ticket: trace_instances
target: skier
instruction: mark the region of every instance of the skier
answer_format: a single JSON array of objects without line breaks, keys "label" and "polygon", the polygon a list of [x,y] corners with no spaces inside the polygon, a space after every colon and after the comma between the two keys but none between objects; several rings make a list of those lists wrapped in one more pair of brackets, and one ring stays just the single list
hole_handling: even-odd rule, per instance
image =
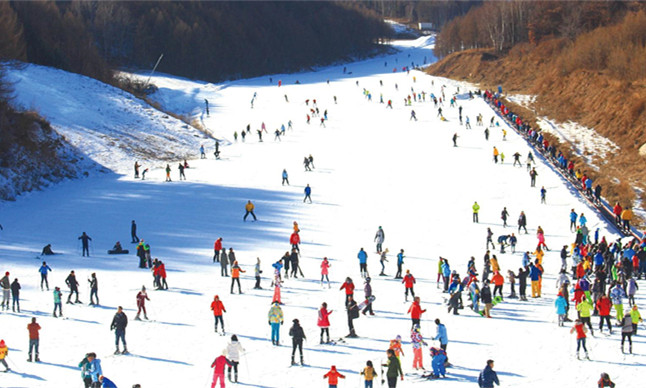
[{"label": "skier", "polygon": [[367,259],[368,255],[367,254],[362,247],[359,252],[357,258],[358,256],[360,267],[360,273],[362,278],[364,278],[368,276],[367,265]]},{"label": "skier", "polygon": [[446,352],[441,349],[433,347],[429,350],[432,357],[432,363],[433,373],[431,374],[431,378],[441,378],[439,377],[446,378],[446,369],[445,364],[447,359]]},{"label": "skier", "polygon": [[520,234],[521,227],[523,229],[524,229],[526,234],[528,234],[528,232],[526,228],[527,222],[526,216],[523,210],[521,212],[518,219],[518,233]]},{"label": "skier", "polygon": [[89,249],[89,243],[92,239],[85,233],[87,232],[83,232],[81,236],[77,239],[82,241],[82,256],[85,257],[87,253],[88,258],[90,256]]},{"label": "skier", "polygon": [[311,188],[308,183],[305,188],[304,190],[305,198],[304,196],[303,202],[306,202],[309,198],[309,203],[312,203],[311,194]]},{"label": "skier", "polygon": [[305,170],[306,171],[312,171],[310,167],[310,162],[308,158],[309,157],[304,157],[304,161],[303,162]]},{"label": "skier", "polygon": [[59,317],[63,317],[62,310],[62,302],[61,304],[62,293],[59,287],[55,287],[55,289],[53,292],[54,302],[54,306],[53,317],[57,317],[56,313],[57,307],[59,311]]},{"label": "skier", "polygon": [[410,272],[410,270],[406,270],[406,274],[402,280],[402,284],[405,284],[405,302],[408,302],[408,294],[410,293],[413,298],[415,298],[414,287],[414,283],[415,285],[416,281],[414,277]]},{"label": "skier", "polygon": [[[240,360],[240,354],[245,351],[245,350],[239,342],[236,335],[232,335],[231,340],[227,347],[227,358],[230,362],[231,365],[228,368],[227,373],[228,381],[238,383],[238,367]],[[231,373],[233,368],[234,374],[234,378],[232,381]]]},{"label": "skier", "polygon": [[300,253],[299,245],[301,241],[300,238],[299,233],[298,231],[295,231],[291,234],[290,239],[290,243],[293,251],[294,250],[295,250]]},{"label": "skier", "polygon": [[414,358],[413,363],[413,367],[416,371],[420,369],[424,370],[423,363],[423,352],[422,345],[428,345],[424,341],[420,331],[420,326],[415,326],[411,331],[411,342],[413,349]]},{"label": "skier", "polygon": [[288,178],[288,174],[285,168],[282,173],[282,185],[284,186],[286,182],[288,186],[289,184],[290,186]]},{"label": "skier", "polygon": [[[297,278],[297,272],[300,271],[299,264],[299,254],[296,249],[292,249],[289,259],[291,265],[292,271],[291,275],[293,278]],[[302,274],[301,272],[301,276],[303,276]]]},{"label": "skier", "polygon": [[530,185],[531,187],[535,187],[536,177],[538,174],[535,169],[536,168],[532,168],[532,169],[529,174],[530,176]]},{"label": "skier", "polygon": [[172,181],[170,175],[171,169],[169,164],[168,163],[165,169],[166,174],[166,178],[165,180],[166,182],[170,182]]},{"label": "skier", "polygon": [[[338,383],[338,378],[346,379],[344,375],[338,372],[335,365],[332,365],[330,369],[323,377],[324,379],[327,378],[328,382],[329,388],[336,388]],[[368,386],[367,384],[366,387]]]},{"label": "skier", "polygon": [[422,309],[420,305],[420,297],[415,297],[413,302],[409,308],[407,312],[411,315],[412,325],[413,328],[415,324],[419,325],[420,323],[421,315],[426,312],[426,309]]},{"label": "skier", "polygon": [[292,338],[292,348],[291,365],[297,365],[294,359],[297,348],[298,348],[300,355],[300,361],[301,367],[304,363],[303,356],[303,341],[306,337],[302,327],[300,325],[298,319],[293,319],[293,326],[289,329],[289,334]]},{"label": "skier", "polygon": [[204,146],[202,145],[201,144],[199,151],[200,149],[200,157],[201,159],[205,159],[206,158]]},{"label": "skier", "polygon": [[628,339],[629,347],[629,353],[632,354],[632,344],[633,326],[632,319],[630,314],[626,314],[623,318],[621,332],[621,349],[622,353],[625,353],[624,349],[624,345],[625,339]]},{"label": "skier", "polygon": [[76,292],[76,299],[74,303],[81,303],[79,300],[78,287],[79,283],[76,280],[75,274],[72,270],[65,281],[67,285],[70,289],[70,293],[68,296],[66,304],[72,304],[71,299],[72,295]]},{"label": "skier", "polygon": [[278,302],[273,302],[268,314],[268,322],[271,327],[271,336],[272,344],[279,347],[279,341],[280,327],[283,323],[283,313],[281,308]]},{"label": "skier", "polygon": [[417,120],[416,114],[414,110],[411,110],[411,115],[409,121],[414,119],[416,122]]},{"label": "skier", "polygon": [[567,312],[567,302],[562,293],[560,292],[559,292],[556,299],[554,304],[556,308],[556,313],[558,317],[558,324],[559,328],[564,326],[565,319]]},{"label": "skier", "polygon": [[321,267],[321,286],[323,286],[323,284],[324,278],[327,282],[328,288],[330,288],[331,287],[328,275],[329,269],[331,265],[328,260],[327,257],[324,257],[320,267]]},{"label": "skier", "polygon": [[260,268],[261,261],[260,260],[258,256],[257,258],[257,262],[254,268],[254,273],[256,282],[254,286],[254,289],[262,289],[262,287],[260,285],[261,279],[261,275],[262,271]]},{"label": "skier", "polygon": [[403,260],[405,256],[404,255],[404,249],[402,249],[401,248],[400,253],[397,254],[397,272],[395,276],[395,279],[402,279],[402,266],[404,262]]},{"label": "skier", "polygon": [[41,252],[41,255],[55,255],[55,254],[52,250],[52,245],[50,244],[46,244],[48,245],[44,246]]},{"label": "skier", "polygon": [[377,375],[377,374],[373,366],[372,360],[371,362],[369,359],[366,363],[366,367],[359,373],[363,376],[364,376],[364,384],[365,388],[373,388],[373,380]]},{"label": "skier", "polygon": [[[320,333],[320,344],[325,344],[323,343],[329,344],[330,342],[329,325],[330,327],[329,316],[334,310],[327,310],[327,303],[323,302],[321,307],[318,311],[318,315],[317,326],[320,327],[321,332]],[[327,341],[324,342],[324,334],[327,334]]]},{"label": "skier", "polygon": [[[91,302],[88,304],[93,305],[99,305],[98,288],[98,281],[96,277],[96,273],[91,273],[91,277],[88,281],[90,285],[90,298]],[[96,302],[94,302],[94,297],[96,297]]]},{"label": "skier", "polygon": [[379,276],[387,276],[384,271],[385,271],[385,262],[387,262],[388,261],[386,257],[387,257],[387,254],[389,251],[387,247],[385,250],[381,252],[380,257],[380,263],[382,267],[381,274],[380,272]]},{"label": "skier", "polygon": [[248,203],[245,206],[245,210],[246,212],[243,218],[243,221],[246,221],[247,216],[250,214],[251,214],[255,222],[257,219],[254,213],[254,209],[255,207],[253,203],[249,200],[248,199]]},{"label": "skier", "polygon": [[472,206],[473,214],[473,221],[474,223],[478,223],[479,222],[478,215],[480,208],[476,200]]},{"label": "skier", "polygon": [[135,220],[132,220],[131,225],[131,235],[132,243],[138,243],[139,241],[139,239],[137,235],[137,226]]},{"label": "skier", "polygon": [[597,300],[596,307],[600,318],[599,323],[599,331],[603,333],[603,328],[604,320],[606,323],[610,334],[612,334],[612,326],[610,322],[610,310],[613,304],[606,294],[602,294],[600,298]]},{"label": "skier", "polygon": [[213,312],[215,321],[215,331],[217,334],[218,323],[219,321],[222,328],[222,335],[225,334],[223,318],[223,314],[226,310],[223,304],[220,300],[218,295],[215,295],[210,307]]},{"label": "skier", "polygon": [[[115,331],[115,343],[116,349],[114,355],[122,354],[129,354],[126,343],[125,337],[128,320],[121,306],[118,306],[118,309],[113,318],[110,329]],[[120,352],[119,347],[119,338],[123,344],[124,348],[123,352]]]},{"label": "skier", "polygon": [[499,380],[496,373],[493,369],[494,365],[494,361],[490,359],[486,361],[486,366],[479,375],[478,379],[478,383],[480,388],[493,388],[495,383],[496,385],[500,385]]},{"label": "skier", "polygon": [[140,321],[140,314],[143,309],[144,316],[144,319],[148,320],[148,319],[145,306],[145,301],[150,299],[148,298],[145,286],[142,286],[142,289],[138,293],[136,296],[136,302],[138,310],[136,315],[135,320]]},{"label": "skier", "polygon": [[226,252],[226,248],[223,248],[220,255],[221,275],[223,277],[228,277],[227,268],[228,270],[229,261],[228,256]]},{"label": "skier", "polygon": [[546,202],[546,190],[543,185],[540,191],[541,199],[541,204],[545,204]]},{"label": "skier", "polygon": [[506,227],[507,225],[507,219],[509,215],[505,206],[501,213],[501,218],[503,221],[503,227]]},{"label": "skier", "polygon": [[[17,278],[15,278],[11,285],[12,303],[12,311],[16,313],[16,306],[17,308],[17,312],[20,313],[19,298],[20,291],[21,287],[19,283]],[[8,310],[8,305],[7,308]]]},{"label": "skier", "polygon": [[571,328],[570,333],[576,332],[577,338],[577,344],[576,355],[577,359],[580,359],[579,354],[580,349],[582,346],[585,353],[585,358],[589,360],[589,358],[586,346],[586,336],[587,330],[582,321],[576,318],[574,327]]},{"label": "skier", "polygon": [[227,352],[227,349],[224,349],[221,356],[216,357],[211,366],[214,370],[213,380],[210,388],[215,388],[218,378],[220,381],[220,387],[225,388],[225,384],[224,375],[225,366],[231,367],[231,363],[227,360],[226,356]]},{"label": "skier", "polygon": [[457,138],[460,137],[456,134],[458,133],[454,133],[454,134],[452,138],[454,148],[455,147],[457,147]]},{"label": "skier", "polygon": [[386,366],[387,370],[386,374],[389,388],[396,388],[397,380],[398,375],[403,382],[404,375],[401,369],[401,365],[399,359],[395,355],[394,350],[388,348],[387,353],[388,360],[386,364],[382,364],[382,366]]},{"label": "skier", "polygon": [[354,338],[358,337],[356,334],[353,323],[353,320],[359,317],[359,309],[357,304],[354,300],[352,295],[348,295],[347,298],[346,306],[348,319],[349,333],[346,337],[350,338]]},{"label": "skier", "polygon": [[346,299],[345,303],[347,307],[347,305],[352,297],[353,297],[353,292],[355,287],[351,278],[347,277],[345,282],[342,285],[339,290],[345,290]]},{"label": "skier", "polygon": [[486,248],[487,250],[488,248],[490,243],[491,245],[493,250],[495,250],[495,246],[492,239],[493,235],[493,233],[489,227],[487,229]]},{"label": "skier", "polygon": [[379,226],[377,231],[375,235],[374,241],[376,242],[376,249],[377,253],[381,254],[382,250],[382,245],[385,239],[385,234],[381,226]]},{"label": "skier", "polygon": [[184,173],[185,168],[183,164],[181,163],[178,164],[179,176],[179,180],[182,180],[182,177],[185,181],[186,180],[185,171]]},{"label": "skier", "polygon": [[43,289],[43,283],[45,283],[47,289],[49,292],[49,286],[47,277],[48,275],[48,271],[51,271],[51,269],[44,260],[41,266],[38,271],[40,272],[41,276],[41,292]]},{"label": "skier", "polygon": [[9,349],[4,340],[0,340],[0,363],[4,365],[5,369],[6,368],[4,372],[8,372],[11,370],[8,365],[5,359],[8,354]]},{"label": "skier", "polygon": [[219,237],[214,243],[214,250],[213,263],[221,261],[220,260],[220,252],[222,249],[222,241],[223,241],[222,237]]},{"label": "skier", "polygon": [[372,308],[372,303],[371,298],[373,297],[372,292],[371,279],[370,277],[366,277],[364,285],[364,293],[365,297],[366,305],[362,312],[365,316],[368,311],[371,315],[375,315]]},{"label": "skier", "polygon": [[243,273],[247,271],[241,269],[239,265],[237,260],[233,262],[233,265],[231,271],[231,279],[232,277],[231,288],[230,293],[233,294],[234,286],[235,283],[237,283],[239,292],[239,294],[242,294],[240,280],[240,272],[242,272]]}]

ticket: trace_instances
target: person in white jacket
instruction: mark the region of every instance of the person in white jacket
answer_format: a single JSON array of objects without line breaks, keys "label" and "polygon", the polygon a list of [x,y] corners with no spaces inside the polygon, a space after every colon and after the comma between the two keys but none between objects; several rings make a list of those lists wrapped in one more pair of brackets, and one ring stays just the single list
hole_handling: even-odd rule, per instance
[{"label": "person in white jacket", "polygon": [[[240,356],[244,349],[238,340],[237,335],[232,335],[231,340],[227,347],[227,358],[231,364],[228,368],[228,381],[238,383],[238,365],[240,360]],[[232,380],[231,375],[232,368],[234,371],[234,380]]]}]

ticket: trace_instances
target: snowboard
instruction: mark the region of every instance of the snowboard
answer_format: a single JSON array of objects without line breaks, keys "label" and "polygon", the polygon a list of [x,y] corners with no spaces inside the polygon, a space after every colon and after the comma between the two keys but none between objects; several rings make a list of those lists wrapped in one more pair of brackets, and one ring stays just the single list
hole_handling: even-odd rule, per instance
[{"label": "snowboard", "polygon": [[365,308],[368,304],[374,302],[375,299],[376,301],[376,297],[373,295],[367,299],[362,302],[358,305],[358,309],[361,310]]},{"label": "snowboard", "polygon": [[108,250],[107,253],[110,254],[128,254],[129,252],[129,250],[124,250],[118,251],[112,250]]},{"label": "snowboard", "polygon": [[[494,307],[503,300],[501,296],[496,296],[492,301],[492,307]],[[484,316],[484,310],[480,310],[478,313],[482,316]]]}]

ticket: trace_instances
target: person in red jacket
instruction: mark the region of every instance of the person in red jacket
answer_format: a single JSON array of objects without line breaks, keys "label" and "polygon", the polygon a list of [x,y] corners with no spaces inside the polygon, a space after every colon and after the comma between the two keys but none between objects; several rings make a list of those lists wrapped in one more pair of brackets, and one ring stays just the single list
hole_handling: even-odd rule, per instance
[{"label": "person in red jacket", "polygon": [[160,279],[159,286],[158,290],[167,290],[168,286],[166,280],[167,274],[166,276],[165,264],[161,261],[159,261],[159,265],[158,268]]},{"label": "person in red jacket", "polygon": [[298,232],[296,231],[295,231],[291,234],[290,239],[290,244],[292,245],[292,249],[295,249],[299,254],[300,252],[299,246],[300,242],[300,237]]},{"label": "person in red jacket", "polygon": [[210,388],[215,388],[218,378],[220,381],[220,387],[225,388],[225,383],[224,376],[225,366],[232,367],[232,365],[226,358],[227,351],[226,349],[222,351],[222,355],[216,358],[212,363],[211,368],[215,368],[214,370],[213,381]]},{"label": "person in red jacket", "polygon": [[323,379],[328,378],[328,380],[329,388],[336,388],[338,383],[338,378],[346,379],[345,378],[345,376],[338,372],[335,365],[332,365],[330,370],[322,377],[325,378]]},{"label": "person in red jacket", "polygon": [[422,309],[420,305],[420,298],[415,296],[414,301],[408,310],[408,313],[410,313],[412,321],[412,327],[415,327],[416,323],[418,326],[420,323],[421,316],[425,311],[426,313],[426,309]]},{"label": "person in red jacket", "polygon": [[218,295],[214,295],[214,300],[211,304],[211,309],[213,312],[215,320],[215,332],[217,333],[218,322],[221,322],[220,323],[222,327],[222,335],[224,335],[225,331],[224,333],[223,313],[227,311],[220,300]]},{"label": "person in red jacket", "polygon": [[215,241],[214,246],[214,252],[213,263],[221,261],[219,259],[220,252],[222,249],[222,237],[220,237]]},{"label": "person in red jacket", "polygon": [[[329,320],[329,316],[334,310],[327,310],[327,303],[324,302],[318,312],[318,317],[317,326],[321,328],[320,339],[320,344],[326,343],[330,343],[330,339],[329,328],[330,324]],[[327,341],[324,342],[323,337],[324,339],[324,333],[327,334]]]},{"label": "person in red jacket", "polygon": [[623,210],[623,209],[619,203],[618,201],[613,208],[613,213],[615,216],[615,221],[619,226],[621,223],[621,214]]},{"label": "person in red jacket", "polygon": [[607,295],[603,294],[599,299],[596,304],[597,309],[600,317],[599,328],[600,332],[602,332],[603,325],[605,320],[609,330],[609,333],[612,334],[612,326],[610,322],[610,311],[612,306],[612,302]]},{"label": "person in red jacket", "polygon": [[341,290],[345,289],[346,299],[345,305],[346,304],[347,305],[350,298],[351,297],[353,297],[353,292],[355,287],[351,278],[347,277],[345,282],[344,282],[340,288],[340,290]]},{"label": "person in red jacket", "polygon": [[414,277],[410,272],[410,270],[406,270],[406,274],[401,282],[406,285],[405,286],[405,300],[407,303],[408,299],[408,297],[409,291],[413,298],[415,298],[414,288],[413,287],[416,282],[415,278]]}]

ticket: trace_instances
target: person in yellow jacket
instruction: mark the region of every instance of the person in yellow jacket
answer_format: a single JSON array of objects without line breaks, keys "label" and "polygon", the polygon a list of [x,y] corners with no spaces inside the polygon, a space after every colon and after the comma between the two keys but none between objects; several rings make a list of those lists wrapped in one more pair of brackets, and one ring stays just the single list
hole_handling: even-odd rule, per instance
[{"label": "person in yellow jacket", "polygon": [[8,348],[5,343],[4,340],[0,340],[0,363],[2,363],[5,367],[6,368],[5,372],[11,371],[10,370],[10,369],[5,359],[5,358],[8,354]]},{"label": "person in yellow jacket", "polygon": [[254,213],[255,205],[249,200],[245,207],[246,212],[243,218],[243,221],[246,221],[247,216],[250,214],[251,214],[255,222],[257,219]]},{"label": "person in yellow jacket", "polygon": [[538,261],[541,266],[542,264],[542,260],[544,256],[544,252],[539,245],[534,253],[534,255]]},{"label": "person in yellow jacket", "polygon": [[490,261],[491,270],[493,273],[501,271],[500,270],[500,269],[498,261],[496,256],[494,255],[490,258],[489,263]]},{"label": "person in yellow jacket", "polygon": [[593,329],[591,325],[591,315],[594,307],[590,300],[583,295],[581,302],[576,306],[577,313],[578,312],[580,317],[580,321],[588,326],[592,335],[593,335]]},{"label": "person in yellow jacket", "polygon": [[240,279],[240,272],[245,272],[247,271],[241,269],[239,265],[237,260],[233,262],[233,265],[231,271],[232,280],[231,285],[231,289],[230,291],[233,295],[234,285],[237,281],[238,288],[239,290],[239,294],[242,294],[241,290]]},{"label": "person in yellow jacket", "polygon": [[637,336],[637,332],[638,324],[639,322],[643,322],[643,320],[641,317],[640,313],[636,304],[634,304],[631,309],[630,314],[632,322],[633,331],[633,335]]},{"label": "person in yellow jacket", "polygon": [[627,231],[630,231],[630,221],[631,221],[633,217],[633,213],[631,209],[627,207],[627,208],[623,210],[621,214],[621,218],[623,223],[623,229]]},{"label": "person in yellow jacket", "polygon": [[480,207],[476,200],[472,206],[473,214],[473,221],[474,223],[478,223],[479,222],[478,217],[478,213],[480,209]]},{"label": "person in yellow jacket", "polygon": [[361,373],[364,377],[365,383],[365,387],[368,388],[372,388],[373,386],[373,380],[377,374],[373,366],[373,365],[372,361],[368,360],[366,364],[366,366]]}]

